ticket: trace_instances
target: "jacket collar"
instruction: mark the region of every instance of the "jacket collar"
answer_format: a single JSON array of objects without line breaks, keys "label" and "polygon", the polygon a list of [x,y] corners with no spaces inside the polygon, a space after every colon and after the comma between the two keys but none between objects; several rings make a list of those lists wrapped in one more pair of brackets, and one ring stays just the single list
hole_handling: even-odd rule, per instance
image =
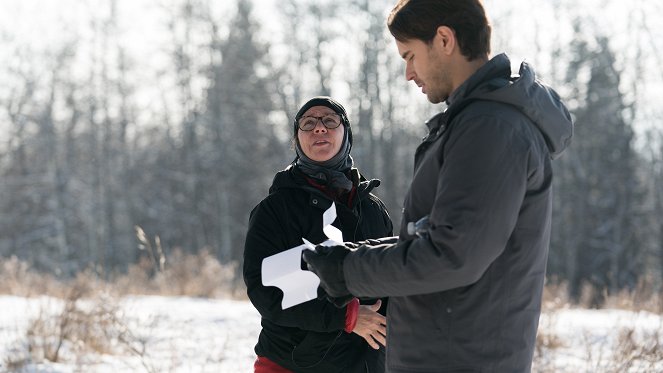
[{"label": "jacket collar", "polygon": [[[274,178],[271,186],[269,190],[270,194],[282,189],[298,189],[307,191],[312,195],[309,198],[311,205],[323,208],[329,208],[331,201],[323,192],[309,184],[306,180],[303,172],[295,165],[291,164],[285,169],[277,173]],[[360,200],[365,199],[372,190],[380,185],[380,180],[376,179],[367,180],[356,168],[352,168],[350,177],[357,189],[357,193],[352,203],[354,207]],[[313,203],[313,198],[317,199],[322,198],[330,202],[322,205],[318,199],[317,203]]]}]

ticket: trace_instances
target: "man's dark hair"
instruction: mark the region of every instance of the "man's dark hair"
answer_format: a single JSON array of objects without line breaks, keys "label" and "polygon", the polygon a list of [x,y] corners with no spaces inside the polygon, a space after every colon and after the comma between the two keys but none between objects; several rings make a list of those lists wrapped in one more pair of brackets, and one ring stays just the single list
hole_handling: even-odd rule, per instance
[{"label": "man's dark hair", "polygon": [[391,11],[387,23],[389,30],[396,40],[403,42],[414,39],[418,39],[430,44],[440,26],[447,26],[453,30],[462,54],[470,61],[487,56],[490,52],[490,45],[491,27],[487,19],[481,0],[400,0]]}]

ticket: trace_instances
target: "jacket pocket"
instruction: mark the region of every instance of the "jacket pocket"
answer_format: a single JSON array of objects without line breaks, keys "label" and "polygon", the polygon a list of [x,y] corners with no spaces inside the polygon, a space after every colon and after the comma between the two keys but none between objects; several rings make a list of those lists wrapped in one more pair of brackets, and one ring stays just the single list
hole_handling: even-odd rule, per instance
[{"label": "jacket pocket", "polygon": [[[450,362],[450,345],[453,310],[449,307],[448,295],[443,293],[428,294],[404,297],[391,297],[389,303],[387,329],[387,341],[389,352],[387,357],[389,369],[398,372],[410,369],[419,372],[434,372],[446,369]],[[398,320],[393,322],[389,320]]]}]

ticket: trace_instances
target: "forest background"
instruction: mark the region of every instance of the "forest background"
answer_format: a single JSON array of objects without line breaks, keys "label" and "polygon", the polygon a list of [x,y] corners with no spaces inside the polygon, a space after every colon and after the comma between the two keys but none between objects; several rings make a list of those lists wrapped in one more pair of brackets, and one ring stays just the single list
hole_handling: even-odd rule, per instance
[{"label": "forest background", "polygon": [[[414,150],[425,133],[424,121],[445,106],[431,104],[404,77],[404,66],[384,25],[392,1],[345,0],[223,1],[198,0],[140,1],[104,0],[31,1],[0,1],[0,213],[0,259],[21,261],[33,269],[66,280],[85,270],[109,282],[138,263],[204,252],[234,271],[232,276],[220,276],[240,295],[243,291],[240,267],[249,212],[266,194],[275,172],[286,167],[295,156],[291,144],[293,113],[312,95],[332,95],[344,104],[353,124],[355,163],[366,176],[383,180],[376,193],[385,201],[398,228],[402,200],[411,177]],[[608,296],[625,290],[659,294],[663,283],[663,128],[663,56],[663,33],[657,22],[663,18],[663,3],[652,0],[615,1],[524,0],[484,1],[493,26],[492,53],[507,52],[516,69],[523,58],[533,65],[540,79],[554,87],[568,104],[576,123],[573,145],[555,164],[553,232],[548,265],[548,284],[564,284],[570,298],[599,308]]]}]

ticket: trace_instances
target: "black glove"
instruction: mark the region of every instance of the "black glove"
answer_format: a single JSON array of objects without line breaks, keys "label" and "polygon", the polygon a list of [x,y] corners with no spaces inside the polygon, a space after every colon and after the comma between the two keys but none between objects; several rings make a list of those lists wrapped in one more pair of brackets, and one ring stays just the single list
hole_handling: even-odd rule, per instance
[{"label": "black glove", "polygon": [[303,250],[303,258],[307,265],[308,269],[316,274],[320,279],[320,285],[325,291],[332,302],[338,306],[343,306],[351,300],[352,296],[347,288],[343,271],[343,261],[349,250],[344,246],[324,246],[318,245],[314,251],[308,250]]},{"label": "black glove", "polygon": [[317,298],[321,300],[326,300],[334,305],[339,308],[343,308],[354,299],[354,296],[348,295],[343,297],[335,298],[328,295],[322,286],[319,286],[317,290]]}]

